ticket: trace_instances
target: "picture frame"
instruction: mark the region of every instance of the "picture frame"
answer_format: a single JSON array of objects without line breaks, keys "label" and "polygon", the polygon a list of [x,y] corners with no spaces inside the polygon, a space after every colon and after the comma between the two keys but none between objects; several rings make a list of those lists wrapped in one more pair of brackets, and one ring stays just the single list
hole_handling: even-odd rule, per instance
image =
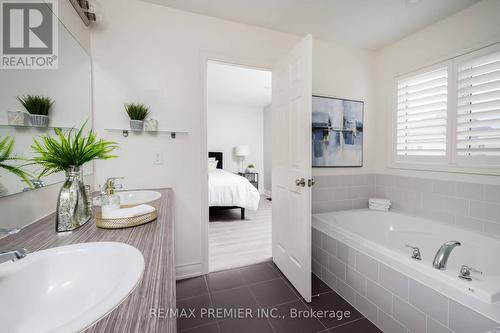
[{"label": "picture frame", "polygon": [[364,101],[333,97],[313,95],[312,118],[312,167],[319,168],[354,167],[363,167],[364,106]]}]

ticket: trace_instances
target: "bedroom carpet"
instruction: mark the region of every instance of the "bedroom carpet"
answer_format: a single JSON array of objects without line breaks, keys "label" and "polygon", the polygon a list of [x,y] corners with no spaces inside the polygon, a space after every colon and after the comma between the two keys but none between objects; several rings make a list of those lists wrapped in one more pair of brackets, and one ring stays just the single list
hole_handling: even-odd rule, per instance
[{"label": "bedroom carpet", "polygon": [[271,207],[272,203],[262,196],[261,198],[258,211],[253,211],[247,210],[245,220],[240,220],[240,210],[236,209],[223,211],[218,211],[211,214],[209,226],[209,269],[211,272],[254,264],[270,260],[272,256],[272,211]]}]

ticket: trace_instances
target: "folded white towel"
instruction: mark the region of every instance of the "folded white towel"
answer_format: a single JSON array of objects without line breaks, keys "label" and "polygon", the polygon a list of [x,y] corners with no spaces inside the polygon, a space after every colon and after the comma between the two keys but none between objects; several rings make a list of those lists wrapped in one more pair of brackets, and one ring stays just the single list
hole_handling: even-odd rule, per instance
[{"label": "folded white towel", "polygon": [[122,208],[114,210],[107,212],[106,216],[102,216],[103,219],[113,219],[133,217],[143,215],[155,211],[155,208],[152,206],[144,204],[142,204],[137,206],[129,208]]},{"label": "folded white towel", "polygon": [[374,210],[388,212],[391,205],[391,201],[387,199],[379,198],[369,198],[369,209]]},{"label": "folded white towel", "polygon": [[389,208],[385,208],[377,207],[369,206],[369,209],[372,210],[381,211],[388,212],[389,210]]},{"label": "folded white towel", "polygon": [[378,204],[391,205],[391,201],[387,199],[377,198],[369,198],[369,202],[371,203]]},{"label": "folded white towel", "polygon": [[392,205],[390,204],[383,204],[373,203],[369,203],[370,207],[371,206],[382,208],[388,208]]},{"label": "folded white towel", "polygon": [[390,203],[390,200],[389,199],[379,198],[371,197],[373,198],[369,198],[369,200],[375,202]]}]

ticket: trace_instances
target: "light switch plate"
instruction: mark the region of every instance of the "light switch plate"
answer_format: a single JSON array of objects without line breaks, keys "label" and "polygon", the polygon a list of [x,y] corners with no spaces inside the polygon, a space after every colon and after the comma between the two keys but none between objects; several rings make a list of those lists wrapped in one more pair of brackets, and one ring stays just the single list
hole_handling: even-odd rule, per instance
[{"label": "light switch plate", "polygon": [[156,165],[162,165],[163,163],[163,154],[160,152],[155,152],[153,155],[153,164]]}]

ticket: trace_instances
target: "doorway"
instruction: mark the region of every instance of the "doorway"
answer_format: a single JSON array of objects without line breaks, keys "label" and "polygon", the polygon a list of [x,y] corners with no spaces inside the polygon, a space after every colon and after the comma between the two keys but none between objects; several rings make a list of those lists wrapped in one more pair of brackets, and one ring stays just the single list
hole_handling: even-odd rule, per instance
[{"label": "doorway", "polygon": [[[270,64],[262,60],[251,60],[239,61],[219,55],[220,58],[202,54],[202,91],[204,95],[204,112],[201,112],[202,148],[200,182],[202,186],[201,194],[202,208],[202,270],[205,274],[211,271],[209,263],[209,228],[208,169],[220,167],[214,158],[210,167],[207,162],[208,154],[208,111],[208,65],[211,60],[218,60],[237,67],[260,69],[252,66],[272,68],[272,205],[272,261],[307,302],[311,302],[311,187],[314,183],[312,179],[312,142],[311,138],[312,114],[312,54],[313,42],[310,34],[299,41],[286,53]],[[244,165],[239,157],[247,157],[247,147],[236,148],[230,153],[237,156],[242,170]],[[243,217],[247,210],[240,209]],[[243,124],[230,124],[242,128]],[[247,66],[234,65],[235,63],[246,64]],[[230,210],[238,207],[222,207]],[[220,160],[225,161],[223,156]]]},{"label": "doorway", "polygon": [[208,225],[208,270],[212,272],[260,263],[272,260],[272,116],[271,112],[272,92],[272,73],[267,70],[216,61],[207,61],[207,103],[208,201],[209,208]]}]

